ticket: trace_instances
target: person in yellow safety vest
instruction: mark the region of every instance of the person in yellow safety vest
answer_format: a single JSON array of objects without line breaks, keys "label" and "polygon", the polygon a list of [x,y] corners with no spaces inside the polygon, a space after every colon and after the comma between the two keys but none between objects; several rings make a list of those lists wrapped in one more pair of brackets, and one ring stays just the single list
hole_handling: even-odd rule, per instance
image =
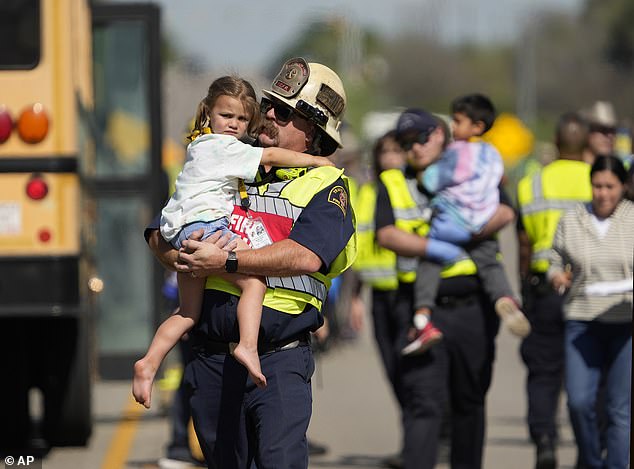
[{"label": "person in yellow safety vest", "polygon": [[396,272],[396,253],[378,245],[375,234],[375,214],[378,176],[382,171],[393,169],[402,171],[405,165],[405,154],[396,141],[394,131],[389,131],[374,143],[372,151],[374,178],[361,186],[353,203],[357,222],[358,252],[353,268],[358,273],[362,283],[371,288],[371,302],[370,307],[372,316],[374,335],[385,371],[397,399],[401,399],[396,389],[396,366],[399,358],[395,353],[396,324],[392,316],[392,306],[398,284]]},{"label": "person in yellow safety vest", "polygon": [[[358,308],[350,309],[365,315],[366,308],[361,301],[361,292],[363,284],[370,288],[370,302],[369,307],[372,317],[373,331],[383,368],[397,402],[401,405],[401,394],[398,390],[397,367],[399,359],[396,349],[396,322],[393,316],[393,307],[398,285],[396,270],[396,253],[378,245],[375,233],[375,213],[377,193],[377,183],[379,175],[382,171],[392,169],[403,170],[405,165],[405,154],[395,139],[396,132],[392,130],[377,139],[372,148],[372,164],[373,178],[361,185],[352,201],[357,221],[358,253],[353,268],[359,279],[356,300],[362,305]],[[385,457],[384,463],[389,467],[400,467],[403,463],[399,452]]]},{"label": "person in yellow safety vest", "polygon": [[[314,366],[309,334],[323,324],[322,308],[332,279],[351,265],[356,254],[355,224],[345,176],[338,168],[284,169],[260,167],[258,180],[235,199],[230,229],[250,241],[273,241],[263,247],[232,252],[224,250],[226,238],[209,238],[204,242],[188,239],[180,251],[171,250],[152,224],[146,230],[146,238],[153,252],[164,265],[202,277],[208,276],[200,320],[191,334],[196,355],[185,369],[186,380],[192,392],[191,403],[194,425],[208,467],[250,467],[255,459],[259,469],[308,466],[308,448],[306,434],[312,411],[311,382]],[[263,124],[258,136],[259,143],[266,147],[275,146],[327,157],[342,145],[339,128],[347,102],[342,82],[335,72],[323,65],[296,58],[287,61],[264,94],[261,105]],[[266,276],[267,289],[264,300],[258,345],[262,371],[269,378],[266,389],[259,388],[249,379],[245,368],[231,356],[231,351],[239,336],[235,311],[240,291],[219,276],[236,273]]]},{"label": "person in yellow safety vest", "polygon": [[[481,468],[485,429],[485,397],[490,384],[495,346],[494,342],[500,322],[478,280],[476,267],[472,259],[466,258],[443,269],[432,320],[443,333],[443,340],[425,354],[402,357],[398,363],[397,376],[399,390],[402,394],[403,450],[403,467],[407,469],[418,468],[432,469],[436,464],[441,422],[448,401],[451,414],[451,467]],[[397,169],[388,170],[381,173],[377,189],[376,234],[379,245],[397,253],[397,272],[399,283],[393,310],[397,328],[396,353],[406,344],[413,314],[414,284],[419,256],[425,256],[426,244],[425,234],[429,231],[428,218],[429,198],[417,182],[421,172],[443,151],[448,141],[448,130],[444,122],[421,110],[418,116],[426,115],[425,121],[429,127],[412,146],[420,145],[420,151],[407,153],[407,166],[404,172]],[[485,226],[483,235],[489,236],[513,219],[513,210],[507,205],[501,205],[491,221]]]},{"label": "person in yellow safety vest", "polygon": [[585,120],[576,113],[566,113],[559,118],[555,133],[555,141],[560,157],[541,170],[520,180],[517,197],[520,214],[518,222],[519,254],[519,264],[524,310],[531,324],[532,332],[521,344],[521,354],[528,371],[526,385],[528,402],[527,411],[527,420],[530,436],[536,447],[536,469],[550,469],[556,467],[557,424],[556,420],[559,397],[562,387],[564,363],[564,328],[562,308],[563,298],[551,288],[545,276],[549,266],[548,259],[554,235],[561,215],[576,204],[591,200],[590,166],[582,159],[588,136],[588,126]]}]

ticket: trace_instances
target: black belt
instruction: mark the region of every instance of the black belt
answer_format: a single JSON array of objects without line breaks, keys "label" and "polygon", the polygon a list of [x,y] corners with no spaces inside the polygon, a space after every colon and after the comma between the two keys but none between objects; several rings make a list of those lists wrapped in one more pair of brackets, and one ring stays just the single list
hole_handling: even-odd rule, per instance
[{"label": "black belt", "polygon": [[[258,344],[258,354],[262,355],[296,348],[300,346],[306,346],[310,345],[310,337],[307,333],[296,337],[274,343]],[[237,343],[233,342],[228,343],[226,342],[215,341],[208,339],[199,339],[198,342],[193,346],[193,350],[198,353],[211,355],[220,354],[231,354]]]}]

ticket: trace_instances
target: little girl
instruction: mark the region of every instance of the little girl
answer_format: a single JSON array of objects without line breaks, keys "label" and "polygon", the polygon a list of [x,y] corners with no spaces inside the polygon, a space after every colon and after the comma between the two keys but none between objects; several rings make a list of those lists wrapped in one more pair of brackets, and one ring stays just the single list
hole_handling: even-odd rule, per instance
[{"label": "little girl", "polygon": [[[233,210],[235,197],[244,181],[251,182],[255,179],[259,165],[301,167],[333,165],[327,158],[309,155],[279,148],[259,148],[243,143],[239,139],[257,129],[259,124],[258,105],[254,89],[246,80],[232,75],[216,79],[210,86],[207,95],[198,106],[191,142],[188,146],[185,164],[177,179],[175,192],[162,211],[160,226],[162,236],[177,249],[194,231],[204,230],[203,239],[218,231],[237,236],[229,231],[229,218]],[[199,318],[206,279],[178,273],[180,309],[163,322],[156,333],[146,355],[134,364],[133,394],[137,402],[149,408],[152,384],[156,371],[169,350],[195,325]],[[261,370],[257,346],[265,284],[260,277],[238,275],[234,281],[242,290],[237,310],[240,340],[231,354],[246,367],[254,383],[260,387],[266,387],[266,380]]]}]

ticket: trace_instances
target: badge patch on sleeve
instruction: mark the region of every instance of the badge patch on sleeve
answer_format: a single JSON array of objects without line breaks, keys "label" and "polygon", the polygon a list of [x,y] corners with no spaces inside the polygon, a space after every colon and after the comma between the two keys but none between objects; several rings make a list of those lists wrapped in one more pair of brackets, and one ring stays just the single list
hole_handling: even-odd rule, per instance
[{"label": "badge patch on sleeve", "polygon": [[332,203],[340,208],[345,218],[348,202],[348,195],[343,186],[334,186],[331,190],[328,196],[328,202]]}]

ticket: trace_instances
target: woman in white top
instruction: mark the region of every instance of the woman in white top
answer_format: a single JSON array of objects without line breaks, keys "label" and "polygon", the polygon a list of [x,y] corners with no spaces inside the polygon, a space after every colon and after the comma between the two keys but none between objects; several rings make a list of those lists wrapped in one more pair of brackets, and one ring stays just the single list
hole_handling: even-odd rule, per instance
[{"label": "woman in white top", "polygon": [[[160,225],[161,235],[177,249],[182,249],[182,244],[191,234],[203,231],[202,240],[216,233],[234,235],[229,229],[229,223],[240,184],[254,181],[260,165],[295,167],[333,166],[329,159],[275,147],[258,149],[239,140],[259,128],[259,110],[254,89],[248,81],[236,76],[225,76],[215,80],[210,86],[207,95],[198,106],[191,143],[187,147],[186,161],[176,181],[176,190],[162,211]],[[159,327],[145,356],[134,364],[133,394],[137,402],[150,407],[152,383],[157,369],[168,352],[198,321],[206,279],[178,273],[180,308]],[[266,379],[261,371],[257,345],[262,309],[262,303],[266,288],[262,278],[237,274],[234,281],[242,290],[237,310],[240,340],[232,352],[233,356],[246,367],[254,383],[260,387],[266,386]],[[253,236],[249,240],[252,247],[262,247],[268,238],[263,227],[253,220]]]},{"label": "woman in white top", "polygon": [[[568,407],[578,449],[580,468],[628,468],[629,449],[632,345],[631,340],[633,295],[632,291],[634,243],[634,203],[624,199],[626,172],[620,160],[614,156],[599,156],[591,168],[592,203],[578,206],[562,216],[554,239],[548,275],[555,289],[566,295],[564,304],[565,326],[566,389],[568,396]],[[607,455],[602,456],[596,412],[597,393],[602,376],[605,380],[605,411],[607,415]]]}]

